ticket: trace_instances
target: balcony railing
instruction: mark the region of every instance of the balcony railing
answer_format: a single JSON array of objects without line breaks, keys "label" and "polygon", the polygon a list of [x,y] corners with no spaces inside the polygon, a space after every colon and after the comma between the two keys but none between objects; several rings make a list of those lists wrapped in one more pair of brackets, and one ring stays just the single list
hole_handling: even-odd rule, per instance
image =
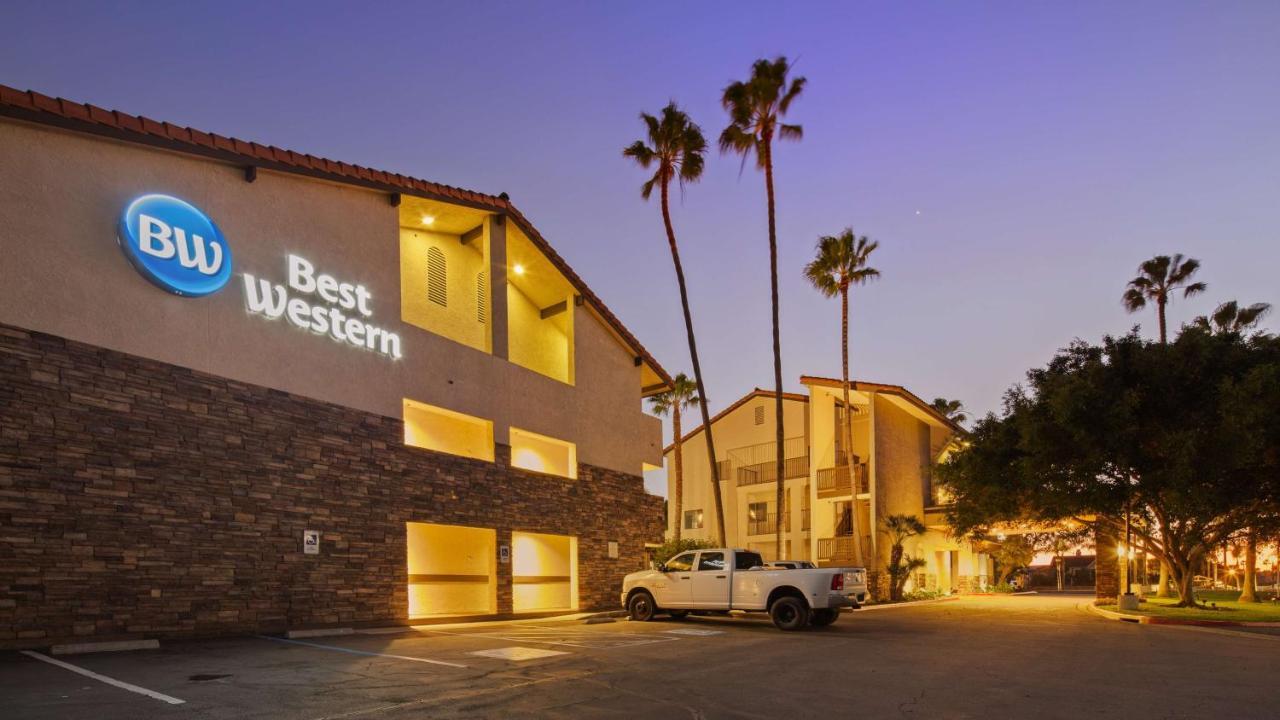
[{"label": "balcony railing", "polygon": [[[822,498],[846,496],[851,495],[852,485],[850,479],[848,466],[839,466],[835,467],[819,469],[817,473],[817,497]],[[858,488],[858,494],[869,493],[869,481],[866,462],[854,466],[854,475]]]},{"label": "balcony railing", "polygon": [[[855,539],[852,535],[818,539],[817,557],[819,561],[829,562],[833,564],[843,564],[855,562],[854,545]],[[870,536],[863,536],[863,549],[864,563],[870,556]]]},{"label": "balcony railing", "polygon": [[776,532],[776,514],[771,513],[761,518],[748,518],[748,535],[761,535],[772,534]]},{"label": "balcony railing", "polygon": [[811,513],[809,508],[801,508],[801,531],[809,531],[811,527]]},{"label": "balcony railing", "polygon": [[[777,473],[776,459],[751,465],[737,467],[737,485],[742,486],[775,482]],[[784,463],[785,479],[797,478],[806,476],[809,471],[809,455],[804,455],[799,457],[785,458]]]}]

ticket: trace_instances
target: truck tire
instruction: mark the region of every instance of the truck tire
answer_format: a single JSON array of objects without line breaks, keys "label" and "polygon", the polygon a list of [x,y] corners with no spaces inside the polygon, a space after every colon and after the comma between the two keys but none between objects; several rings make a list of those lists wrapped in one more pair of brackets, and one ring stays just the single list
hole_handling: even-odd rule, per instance
[{"label": "truck tire", "polygon": [[640,621],[644,622],[651,621],[657,612],[657,608],[653,598],[649,592],[643,590],[635,592],[628,601],[628,608],[629,618],[634,621]]},{"label": "truck tire", "polygon": [[816,609],[812,611],[811,618],[811,624],[816,627],[824,627],[833,624],[839,617],[839,610],[831,608],[825,608],[823,609]]},{"label": "truck tire", "polygon": [[810,614],[808,606],[803,599],[790,596],[785,596],[776,600],[770,607],[769,612],[774,625],[781,630],[788,631],[801,630],[809,624]]}]

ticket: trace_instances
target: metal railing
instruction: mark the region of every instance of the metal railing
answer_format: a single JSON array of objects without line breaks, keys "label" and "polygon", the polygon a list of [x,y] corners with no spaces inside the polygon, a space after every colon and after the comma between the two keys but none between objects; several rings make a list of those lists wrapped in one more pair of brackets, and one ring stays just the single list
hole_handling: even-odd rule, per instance
[{"label": "metal railing", "polygon": [[770,513],[762,518],[748,519],[748,535],[762,535],[776,533],[776,514]]},{"label": "metal railing", "polygon": [[[854,546],[855,538],[851,535],[827,538],[820,538],[818,541],[817,556],[820,561],[840,562],[854,562]],[[870,536],[863,536],[864,562],[869,556]]]},{"label": "metal railing", "polygon": [[[846,495],[851,495],[852,485],[849,476],[849,466],[838,466],[836,467],[819,469],[817,473],[817,492],[819,497],[826,497]],[[857,484],[859,494],[869,493],[869,481],[866,462],[854,466],[854,478]]]},{"label": "metal railing", "polygon": [[810,530],[811,526],[811,513],[810,508],[801,508],[801,530],[804,531]]},{"label": "metal railing", "polygon": [[[741,466],[736,468],[737,484],[742,486],[775,482],[777,473],[776,459],[747,466]],[[784,479],[798,478],[806,476],[809,471],[809,455],[784,459]]]}]

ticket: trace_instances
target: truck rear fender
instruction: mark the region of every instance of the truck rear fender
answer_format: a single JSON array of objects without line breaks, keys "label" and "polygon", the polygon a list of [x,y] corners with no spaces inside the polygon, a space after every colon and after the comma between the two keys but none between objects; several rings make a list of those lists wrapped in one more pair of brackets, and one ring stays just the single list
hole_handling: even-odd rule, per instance
[{"label": "truck rear fender", "polygon": [[786,585],[777,587],[769,594],[765,608],[770,609],[774,603],[778,598],[790,596],[798,598],[805,602],[807,606],[813,607],[808,599],[802,591],[793,586]]}]

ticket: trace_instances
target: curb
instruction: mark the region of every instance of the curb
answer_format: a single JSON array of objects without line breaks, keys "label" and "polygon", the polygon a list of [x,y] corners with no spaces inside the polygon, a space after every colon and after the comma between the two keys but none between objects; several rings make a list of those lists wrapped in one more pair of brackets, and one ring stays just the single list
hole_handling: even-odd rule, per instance
[{"label": "curb", "polygon": [[961,596],[949,596],[947,597],[925,600],[894,603],[884,603],[862,606],[857,612],[919,606],[940,603],[951,602],[959,600]]},{"label": "curb", "polygon": [[1086,611],[1110,620],[1139,624],[1208,627],[1241,627],[1280,628],[1280,622],[1260,621],[1205,620],[1170,618],[1155,616],[1124,613],[1104,609],[1091,603],[1085,605]]}]

